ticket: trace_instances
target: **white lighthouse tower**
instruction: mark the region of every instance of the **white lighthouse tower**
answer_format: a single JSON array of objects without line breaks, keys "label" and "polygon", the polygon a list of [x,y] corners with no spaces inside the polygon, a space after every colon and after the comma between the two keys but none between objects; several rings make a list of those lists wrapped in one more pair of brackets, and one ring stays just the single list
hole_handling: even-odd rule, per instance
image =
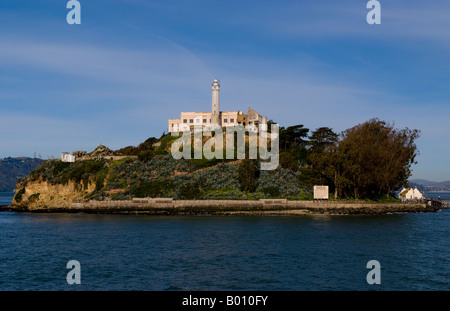
[{"label": "white lighthouse tower", "polygon": [[214,124],[219,124],[220,126],[220,112],[219,95],[219,91],[220,87],[219,80],[215,79],[213,82],[212,87],[212,108],[211,123]]}]

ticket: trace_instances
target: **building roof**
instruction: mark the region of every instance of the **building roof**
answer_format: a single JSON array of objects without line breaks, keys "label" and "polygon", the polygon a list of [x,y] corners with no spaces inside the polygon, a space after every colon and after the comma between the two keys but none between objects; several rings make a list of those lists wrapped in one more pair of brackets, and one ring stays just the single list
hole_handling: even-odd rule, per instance
[{"label": "building roof", "polygon": [[197,114],[202,113],[207,113],[211,114],[213,112],[209,111],[199,111],[201,112],[198,111],[196,112],[180,112],[183,113],[199,113]]}]

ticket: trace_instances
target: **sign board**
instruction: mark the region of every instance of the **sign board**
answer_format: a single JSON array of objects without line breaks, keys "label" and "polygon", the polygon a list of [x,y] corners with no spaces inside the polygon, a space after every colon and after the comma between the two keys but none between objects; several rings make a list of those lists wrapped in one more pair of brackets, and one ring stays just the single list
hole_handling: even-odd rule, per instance
[{"label": "sign board", "polygon": [[314,186],[314,200],[328,200],[329,198],[329,186]]}]

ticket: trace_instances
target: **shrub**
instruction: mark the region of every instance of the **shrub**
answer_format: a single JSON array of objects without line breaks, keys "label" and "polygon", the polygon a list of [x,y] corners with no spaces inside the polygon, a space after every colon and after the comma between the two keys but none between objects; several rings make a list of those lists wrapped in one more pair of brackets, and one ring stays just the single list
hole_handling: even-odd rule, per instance
[{"label": "shrub", "polygon": [[106,170],[108,169],[103,169],[96,174],[95,179],[95,191],[100,191],[104,186],[106,176],[108,171]]},{"label": "shrub", "polygon": [[58,174],[62,172],[66,169],[71,166],[71,163],[59,161],[56,161],[53,166],[52,172],[53,176],[57,176]]},{"label": "shrub", "polygon": [[139,153],[139,149],[136,147],[132,146],[128,146],[123,148],[122,148],[116,151],[115,150],[115,154],[120,155],[129,156],[133,156],[138,154]]},{"label": "shrub", "polygon": [[296,171],[298,170],[298,164],[296,159],[291,153],[287,152],[281,152],[279,156],[279,162],[280,166],[286,169],[290,169]]},{"label": "shrub", "polygon": [[65,181],[72,180],[76,183],[83,181],[85,188],[87,187],[87,183],[90,175],[94,175],[104,168],[106,162],[102,160],[101,161],[95,160],[90,160],[88,161],[84,161],[76,162],[71,170],[65,173],[62,179],[63,183]]},{"label": "shrub", "polygon": [[130,191],[133,197],[151,197],[153,198],[158,197],[162,197],[166,193],[172,189],[172,184],[170,181],[162,180],[155,180],[151,181],[145,182],[138,184],[131,187]]},{"label": "shrub", "polygon": [[190,182],[183,184],[176,190],[175,195],[175,199],[182,200],[188,200],[199,199],[201,196],[200,182],[196,180],[192,181],[188,181]]},{"label": "shrub", "polygon": [[138,160],[142,162],[147,162],[151,160],[155,155],[155,152],[152,150],[145,150],[147,151],[143,151],[138,154]]},{"label": "shrub", "polygon": [[240,185],[241,190],[247,192],[254,192],[258,185],[258,180],[260,173],[258,160],[248,159],[244,159],[240,164],[238,168],[238,178]]},{"label": "shrub", "polygon": [[279,197],[281,195],[280,190],[278,187],[274,186],[270,186],[262,189],[262,192],[270,197]]},{"label": "shrub", "polygon": [[201,159],[190,159],[189,162],[194,170],[203,168],[213,166],[222,161],[221,159],[215,159],[217,158],[209,159],[208,159],[204,157]]},{"label": "shrub", "polygon": [[21,188],[17,193],[14,198],[14,200],[18,203],[22,202],[22,197],[24,193],[25,195],[25,188]]}]

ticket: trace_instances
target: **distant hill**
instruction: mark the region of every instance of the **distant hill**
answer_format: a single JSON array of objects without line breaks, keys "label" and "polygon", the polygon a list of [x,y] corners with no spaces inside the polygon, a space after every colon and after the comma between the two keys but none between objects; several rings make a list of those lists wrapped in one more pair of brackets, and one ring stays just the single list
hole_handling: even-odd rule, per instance
[{"label": "distant hill", "polygon": [[450,181],[443,181],[445,182],[441,182],[430,185],[425,187],[427,191],[434,192],[450,192]]},{"label": "distant hill", "polygon": [[9,158],[0,159],[0,191],[13,191],[15,188],[17,179],[27,176],[32,170],[44,162],[42,159],[23,157],[14,158],[8,157]]},{"label": "distant hill", "polygon": [[437,184],[437,182],[427,180],[423,179],[411,179],[413,180],[409,180],[409,182],[414,184],[417,185],[426,186],[424,187],[429,186],[430,186],[434,184]]},{"label": "distant hill", "polygon": [[450,181],[436,182],[423,179],[413,179],[408,181],[411,188],[417,187],[419,191],[426,192],[450,192]]},{"label": "distant hill", "polygon": [[420,191],[433,192],[450,192],[450,180],[448,181],[439,182],[435,182],[423,179],[414,179],[409,181],[410,186],[413,187],[417,187]]}]

